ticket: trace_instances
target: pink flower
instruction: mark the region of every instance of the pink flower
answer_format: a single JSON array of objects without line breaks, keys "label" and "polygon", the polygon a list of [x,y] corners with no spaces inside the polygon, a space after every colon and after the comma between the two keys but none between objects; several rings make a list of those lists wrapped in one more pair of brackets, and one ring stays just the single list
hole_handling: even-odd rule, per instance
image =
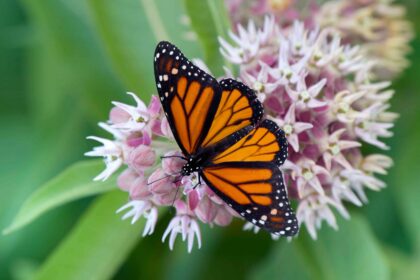
[{"label": "pink flower", "polygon": [[339,92],[335,95],[334,100],[331,107],[331,112],[340,122],[347,123],[352,123],[360,116],[360,112],[355,109],[353,104],[358,100],[362,98],[366,93],[365,91],[353,92],[347,90]]},{"label": "pink flower", "polygon": [[172,151],[165,153],[162,159],[162,166],[164,171],[169,175],[174,175],[179,174],[185,162],[186,161],[179,157],[181,157],[181,153],[178,151]]},{"label": "pink flower", "polygon": [[127,168],[118,176],[117,183],[121,190],[128,191],[130,190],[131,186],[136,179],[139,175],[133,170],[129,168]]},{"label": "pink flower", "polygon": [[130,120],[130,116],[131,115],[124,110],[118,107],[113,107],[110,112],[109,117],[110,121],[115,124],[120,123],[124,123]]},{"label": "pink flower", "polygon": [[153,194],[152,200],[155,204],[160,205],[172,205],[177,198],[181,196],[181,194],[178,189],[180,187],[174,182],[175,178],[174,177],[166,174],[164,170],[159,168],[154,171],[148,178],[149,191]]},{"label": "pink flower", "polygon": [[140,145],[134,149],[129,155],[127,162],[128,166],[135,170],[139,173],[141,173],[146,169],[154,165],[156,159],[156,155],[152,148],[149,146],[144,145]]},{"label": "pink flower", "polygon": [[232,214],[230,208],[226,208],[228,207],[224,205],[223,206],[219,206],[217,210],[217,213],[214,219],[214,223],[219,226],[226,226],[230,224],[234,216]]},{"label": "pink flower", "polygon": [[299,142],[298,135],[303,132],[313,127],[313,125],[309,123],[296,121],[295,108],[295,104],[292,104],[289,108],[286,114],[283,119],[274,118],[273,120],[283,129],[287,138],[288,142],[294,150],[295,152],[299,152]]},{"label": "pink flower", "polygon": [[330,176],[330,173],[322,166],[317,164],[313,161],[309,159],[302,159],[296,164],[291,163],[290,161],[286,161],[284,168],[291,170],[291,178],[297,182],[297,186],[298,192],[300,197],[305,197],[309,193],[310,193],[314,190],[323,196],[325,193],[324,188],[322,187],[319,175]]},{"label": "pink flower", "polygon": [[271,76],[282,84],[287,84],[288,81],[294,84],[298,82],[300,76],[304,74],[305,66],[312,55],[313,51],[312,49],[308,49],[304,56],[298,60],[291,62],[289,55],[290,49],[290,44],[285,40],[280,40],[280,47],[279,49],[277,65],[269,70]]},{"label": "pink flower", "polygon": [[162,237],[162,242],[164,242],[169,235],[169,247],[172,251],[177,235],[181,233],[182,240],[187,241],[188,247],[188,252],[191,252],[194,243],[194,239],[198,240],[197,241],[198,248],[201,248],[201,233],[197,221],[191,216],[187,206],[183,201],[178,200],[175,205],[177,211],[177,215],[172,219]]},{"label": "pink flower", "polygon": [[175,187],[172,176],[168,176],[163,169],[157,169],[149,176],[148,181],[150,191],[155,194],[165,194],[172,191]]},{"label": "pink flower", "polygon": [[334,177],[332,184],[332,197],[337,201],[346,200],[351,202],[355,205],[357,206],[361,206],[363,205],[359,198],[354,192],[351,185],[351,181],[347,179],[343,173],[342,171],[341,174],[336,174],[338,175]]},{"label": "pink flower", "polygon": [[[161,121],[160,130],[163,136],[166,136],[167,138],[174,139],[171,129],[168,122],[166,118],[165,118]],[[160,135],[159,133],[158,135]]]},{"label": "pink flower", "polygon": [[317,231],[321,226],[320,220],[326,221],[329,225],[335,229],[338,228],[335,216],[330,207],[331,206],[337,209],[344,217],[348,218],[349,216],[347,212],[344,207],[340,203],[335,201],[327,196],[322,195],[318,194],[313,194],[303,199],[299,204],[297,210],[297,219],[300,224],[305,224],[308,231],[312,238],[315,239],[317,238]]},{"label": "pink flower", "polygon": [[136,200],[144,200],[150,198],[152,194],[149,190],[147,181],[143,176],[139,176],[131,185],[129,191],[130,198]]},{"label": "pink flower", "polygon": [[93,179],[98,182],[99,180],[104,181],[107,179],[115,172],[120,168],[123,163],[122,156],[123,153],[122,148],[118,143],[102,138],[94,136],[90,136],[86,138],[101,142],[103,146],[96,147],[91,151],[84,154],[87,156],[95,157],[99,156],[103,156],[106,165],[106,169]]},{"label": "pink flower", "polygon": [[197,207],[200,202],[201,199],[199,191],[195,189],[194,189],[192,190],[191,190],[187,193],[188,205],[191,210],[194,211]]},{"label": "pink flower", "polygon": [[151,118],[158,118],[160,117],[161,105],[161,104],[158,97],[156,96],[152,96],[151,101],[148,107],[148,112]]},{"label": "pink flower", "polygon": [[132,96],[136,103],[136,106],[127,105],[119,102],[113,102],[113,104],[121,110],[125,111],[129,116],[128,120],[125,122],[118,122],[113,124],[113,127],[129,133],[137,130],[141,130],[146,124],[150,117],[146,106],[143,101],[140,100],[134,93],[128,92],[128,94]]},{"label": "pink flower", "polygon": [[262,102],[264,102],[266,98],[266,95],[271,93],[276,89],[278,85],[274,83],[270,83],[269,80],[268,70],[269,66],[261,62],[261,66],[260,69],[256,75],[251,75],[247,73],[243,73],[244,82],[249,85],[250,85],[252,89],[256,92],[258,99]]},{"label": "pink flower", "polygon": [[361,164],[361,168],[367,172],[380,174],[384,175],[388,174],[386,169],[391,167],[393,163],[392,159],[386,156],[379,154],[373,154],[364,158],[362,163]]},{"label": "pink flower", "polygon": [[327,105],[327,102],[320,100],[316,98],[319,94],[326,83],[326,79],[323,79],[308,88],[304,78],[306,78],[303,74],[298,81],[296,85],[296,89],[293,89],[286,85],[286,91],[291,99],[296,103],[296,107],[303,108],[307,107],[312,109],[322,107]]},{"label": "pink flower", "polygon": [[150,204],[150,202],[146,201],[136,200],[132,200],[117,210],[117,213],[119,213],[130,208],[132,208],[127,213],[123,215],[122,219],[124,220],[132,217],[131,223],[133,224],[143,215],[147,220],[146,224],[143,230],[143,237],[147,235],[151,235],[154,231],[155,226],[157,222],[157,215],[158,217],[157,209]]},{"label": "pink flower", "polygon": [[331,162],[334,161],[342,166],[347,169],[352,169],[351,164],[347,160],[342,152],[343,150],[359,147],[362,145],[359,142],[346,140],[340,140],[340,136],[347,130],[344,128],[338,130],[334,132],[326,139],[322,141],[322,146],[324,151],[323,154],[323,159],[327,170],[331,170]]},{"label": "pink flower", "polygon": [[216,204],[211,200],[207,197],[203,197],[200,201],[197,208],[195,212],[198,218],[205,223],[212,224],[217,214],[219,205]]},{"label": "pink flower", "polygon": [[378,139],[378,137],[389,137],[393,135],[393,133],[389,131],[394,125],[391,121],[392,121],[397,117],[393,115],[390,119],[382,120],[381,116],[384,115],[385,111],[389,106],[379,103],[375,103],[360,113],[367,117],[363,118],[356,119],[355,124],[355,131],[356,135],[366,142],[376,146],[383,149],[389,149],[383,142]]},{"label": "pink flower", "polygon": [[126,141],[127,145],[134,148],[139,146],[140,145],[145,145],[147,146],[151,144],[151,139],[148,133],[146,132],[144,132],[141,136],[137,135],[131,135],[127,137]]}]

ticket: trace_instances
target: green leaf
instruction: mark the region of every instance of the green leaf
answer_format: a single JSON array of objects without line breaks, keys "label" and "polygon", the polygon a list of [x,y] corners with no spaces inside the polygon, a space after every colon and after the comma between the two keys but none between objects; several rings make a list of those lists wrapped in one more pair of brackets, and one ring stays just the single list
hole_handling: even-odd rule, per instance
[{"label": "green leaf", "polygon": [[365,219],[361,216],[353,214],[350,221],[342,219],[339,225],[339,231],[335,231],[325,225],[320,233],[319,240],[312,242],[313,248],[313,255],[319,262],[324,279],[388,279],[390,275],[385,259],[377,241]]},{"label": "green leaf", "polygon": [[268,258],[263,261],[262,264],[257,267],[251,275],[250,279],[292,279],[297,280],[316,279],[315,276],[319,276],[319,272],[312,268],[313,265],[305,259],[304,253],[301,249],[300,251],[295,239],[292,244],[282,244],[286,241],[278,241],[282,243],[274,245],[273,251]]},{"label": "green leaf", "polygon": [[51,0],[39,1],[22,0],[22,4],[30,17],[32,25],[28,31],[36,41],[31,49],[30,57],[28,61],[30,74],[28,86],[30,99],[28,105],[37,124],[46,129],[43,135],[60,134],[56,130],[67,123],[69,113],[80,116],[79,123],[96,123],[97,121],[86,115],[102,118],[111,106],[110,101],[119,96],[124,96],[124,91],[105,57],[98,39],[92,27],[92,22],[86,2],[82,0],[75,0],[70,3]]},{"label": "green leaf", "polygon": [[208,280],[219,279],[246,279],[249,275],[249,270],[255,267],[255,264],[259,262],[261,258],[266,256],[268,249],[275,244],[271,239],[269,235],[264,233],[257,235],[251,232],[245,232],[242,230],[243,222],[238,219],[227,227],[214,227],[207,225],[201,225],[202,245],[201,249],[194,248],[191,253],[187,252],[185,243],[180,240],[176,243],[173,252],[169,255],[163,265],[165,273],[165,275],[162,279],[170,280],[181,279],[185,280],[194,279]]},{"label": "green leaf", "polygon": [[385,249],[387,259],[389,263],[392,274],[392,279],[396,279],[413,280],[418,279],[420,272],[420,260],[419,256],[413,257],[406,255],[400,251],[389,247]]},{"label": "green leaf", "polygon": [[205,51],[205,61],[215,75],[219,75],[223,73],[222,66],[231,67],[229,62],[225,61],[219,51],[219,46],[218,37],[227,38],[227,32],[231,26],[223,0],[206,0],[202,1],[190,0],[185,0],[186,9],[189,17],[191,18],[192,27],[195,31]]},{"label": "green leaf", "polygon": [[[142,11],[140,1],[132,1],[126,0],[117,2],[115,1],[106,1],[90,0],[88,3],[92,12],[93,22],[103,43],[105,50],[110,58],[114,69],[129,91],[143,94],[150,93],[153,89],[153,84],[149,81],[153,81],[152,68],[153,46],[155,42],[147,38],[153,38],[153,33],[147,28],[143,28],[148,25],[147,18]],[[148,65],[150,70],[143,66]]]},{"label": "green leaf", "polygon": [[[174,280],[181,279],[185,280],[194,279],[207,279],[203,272],[210,262],[223,234],[224,229],[215,227],[211,228],[206,225],[201,227],[201,235],[203,239],[202,248],[198,249],[197,243],[195,243],[192,252],[188,254],[187,247],[187,243],[180,240],[177,240],[173,251],[167,258],[165,270],[165,276],[161,278],[168,280]],[[217,275],[213,275],[209,278],[217,279]]]},{"label": "green leaf", "polygon": [[383,253],[364,218],[360,216],[353,214],[351,220],[347,221],[340,219],[339,224],[340,230],[336,231],[324,225],[319,234],[318,240],[311,240],[306,232],[301,232],[299,237],[290,243],[283,242],[274,247],[272,254],[266,261],[262,263],[253,275],[253,279],[261,279],[264,277],[268,279],[363,279],[390,279],[390,273]]},{"label": "green leaf", "polygon": [[36,190],[24,203],[10,226],[3,231],[4,234],[8,234],[28,224],[46,212],[66,203],[85,197],[109,191],[116,187],[116,175],[104,182],[91,181],[104,167],[103,161],[97,160],[86,160],[74,164]]},{"label": "green leaf", "polygon": [[[420,96],[412,93],[418,91],[419,86],[418,71],[408,71],[406,75],[396,85],[395,105],[394,111],[401,112],[401,116],[395,129],[395,135],[393,138],[392,148],[391,152],[394,159],[394,168],[390,171],[389,187],[397,201],[397,205],[403,226],[410,236],[410,241],[414,246],[417,254],[420,255],[420,225],[419,212],[420,214],[419,201],[420,193],[418,172],[420,169],[420,163],[419,159],[420,149],[419,143],[420,133],[418,126],[420,119],[420,112],[417,105],[420,101]],[[412,57],[411,65],[417,65],[420,63],[420,55],[418,54]],[[418,37],[412,43],[413,49],[418,50],[420,47],[420,41]]]},{"label": "green leaf", "polygon": [[127,198],[123,192],[116,191],[97,198],[95,202],[84,215],[79,222],[60,245],[50,256],[37,273],[35,279],[110,279],[134,247],[140,237],[140,230],[144,224],[144,219],[142,219],[134,225],[126,221],[122,221],[119,216],[115,214],[115,210],[123,204]]},{"label": "green leaf", "polygon": [[89,5],[92,12],[94,25],[110,60],[117,74],[125,83],[127,90],[134,91],[144,98],[155,92],[156,88],[153,75],[153,61],[154,49],[157,43],[161,40],[168,40],[177,45],[189,55],[196,55],[198,49],[196,45],[189,42],[185,41],[184,37],[188,30],[186,26],[180,24],[180,20],[181,16],[184,12],[183,7],[178,1],[126,0],[119,1],[107,0],[90,0]]},{"label": "green leaf", "polygon": [[[418,143],[418,138],[411,138],[411,140],[402,140],[404,144],[401,144],[400,151],[401,152],[395,160],[396,164],[395,170],[393,171],[392,184],[391,186],[393,193],[397,199],[398,205],[400,212],[401,219],[409,234],[416,250],[419,255],[420,253],[420,235],[419,202],[420,192],[418,176],[418,170],[420,170],[420,166],[418,158],[420,151]],[[408,149],[403,147],[411,147]],[[413,125],[417,125],[414,122]]]}]

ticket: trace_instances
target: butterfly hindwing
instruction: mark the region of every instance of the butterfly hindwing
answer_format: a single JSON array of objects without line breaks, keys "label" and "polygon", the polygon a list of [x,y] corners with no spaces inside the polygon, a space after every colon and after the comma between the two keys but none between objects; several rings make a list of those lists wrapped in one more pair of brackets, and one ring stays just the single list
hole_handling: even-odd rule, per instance
[{"label": "butterfly hindwing", "polygon": [[220,147],[220,152],[213,156],[209,164],[203,168],[202,177],[211,188],[228,204],[248,221],[273,233],[288,236],[296,234],[298,227],[296,219],[290,207],[281,172],[279,168],[287,156],[287,142],[283,132],[273,121],[265,120],[255,128],[246,128],[226,140],[224,147]]},{"label": "butterfly hindwing", "polygon": [[298,230],[298,226],[296,218],[290,207],[281,172],[275,164],[258,162],[231,162],[217,165],[205,168],[202,172],[202,177],[209,187],[232,208],[248,221],[272,233],[280,235],[291,236],[295,235]]},{"label": "butterfly hindwing", "polygon": [[178,48],[167,42],[160,42],[156,48],[154,66],[156,83],[162,105],[172,131],[177,142],[185,155],[191,155],[195,153],[206,134],[211,124],[218,105],[220,103],[221,91],[220,86],[215,79],[196,66],[185,57]]}]

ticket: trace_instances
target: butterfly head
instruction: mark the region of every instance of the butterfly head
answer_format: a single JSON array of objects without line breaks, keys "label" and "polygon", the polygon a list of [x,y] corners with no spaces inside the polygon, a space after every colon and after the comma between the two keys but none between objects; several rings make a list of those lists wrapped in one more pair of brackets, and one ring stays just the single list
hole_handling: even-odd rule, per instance
[{"label": "butterfly head", "polygon": [[182,168],[181,171],[181,175],[184,176],[188,176],[193,173],[196,172],[200,171],[201,169],[200,165],[192,158],[189,158],[188,160]]}]

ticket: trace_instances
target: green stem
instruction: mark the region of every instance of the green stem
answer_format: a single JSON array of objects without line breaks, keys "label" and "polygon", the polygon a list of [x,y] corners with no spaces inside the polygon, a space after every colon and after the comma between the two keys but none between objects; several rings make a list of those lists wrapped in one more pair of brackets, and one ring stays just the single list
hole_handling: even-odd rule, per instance
[{"label": "green stem", "polygon": [[158,9],[154,0],[140,0],[145,12],[147,18],[151,29],[157,41],[168,40],[170,41],[170,38],[165,28],[162,20],[158,11]]},{"label": "green stem", "polygon": [[[209,7],[209,9],[213,19],[215,19],[214,22],[218,36],[223,38],[226,39],[228,38],[227,34],[227,30],[224,27],[224,25],[229,25],[222,21],[224,20],[222,19],[226,17],[221,17],[220,14],[222,12],[227,12],[217,7],[217,1],[211,0],[207,0],[207,3]],[[223,57],[224,62],[225,66],[226,67],[233,73],[235,73],[232,64],[227,60]],[[217,20],[219,18],[222,20]]]}]

